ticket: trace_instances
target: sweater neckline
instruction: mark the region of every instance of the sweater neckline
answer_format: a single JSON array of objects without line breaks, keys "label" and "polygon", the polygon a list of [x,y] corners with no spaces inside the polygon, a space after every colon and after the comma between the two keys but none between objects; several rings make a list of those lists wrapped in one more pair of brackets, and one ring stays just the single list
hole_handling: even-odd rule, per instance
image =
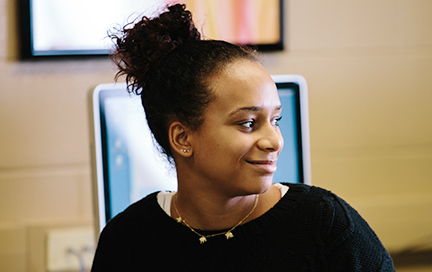
[{"label": "sweater neckline", "polygon": [[[256,235],[261,232],[266,230],[283,217],[286,217],[288,212],[296,207],[300,199],[304,197],[305,193],[309,190],[309,186],[301,184],[291,184],[281,183],[285,185],[289,185],[289,190],[274,206],[261,216],[237,227],[234,233],[235,236],[252,235]],[[157,218],[164,218],[159,221],[161,227],[170,228],[172,231],[182,229],[190,233],[190,230],[185,226],[180,224],[163,210],[157,201],[157,192],[153,196],[153,202],[156,208],[154,216],[158,215]],[[229,229],[213,230],[204,230],[196,229],[200,234],[209,235],[220,232],[226,231]]]},{"label": "sweater neckline", "polygon": [[[171,217],[171,206],[172,200],[174,196],[176,193],[176,191],[159,191],[157,194],[157,201],[159,205],[166,214]],[[281,199],[288,192],[289,188],[290,187],[286,184],[278,183],[273,184],[280,190],[281,194]]]}]

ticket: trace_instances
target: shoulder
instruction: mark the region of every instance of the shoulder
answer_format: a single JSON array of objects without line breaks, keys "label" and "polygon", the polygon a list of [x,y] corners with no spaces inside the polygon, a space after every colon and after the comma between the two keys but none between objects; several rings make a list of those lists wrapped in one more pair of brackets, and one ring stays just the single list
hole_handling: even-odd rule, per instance
[{"label": "shoulder", "polygon": [[[288,191],[276,205],[272,211],[277,212],[277,217],[289,222],[301,222],[301,228],[308,232],[314,233],[314,235],[318,235],[323,240],[327,238],[332,239],[331,235],[334,231],[339,232],[339,236],[343,236],[342,233],[348,234],[353,231],[353,223],[352,214],[356,212],[346,202],[330,191],[319,187],[302,184],[283,184],[289,187]],[[335,229],[335,226],[340,226],[340,228]]]},{"label": "shoulder", "polygon": [[332,209],[336,204],[337,206],[344,205],[348,205],[343,201],[336,195],[330,191],[319,187],[302,184],[294,184],[284,183],[285,186],[286,184],[289,188],[287,192],[281,200],[281,201],[290,203],[292,205],[300,205],[306,208],[310,208],[314,207],[320,209]]},{"label": "shoulder", "polygon": [[328,251],[331,251],[350,239],[360,234],[372,238],[372,241],[377,241],[375,234],[366,222],[355,209],[344,200],[335,194],[328,190],[318,187],[301,184],[289,184],[289,189],[287,193],[284,197],[284,202],[289,203],[296,206],[297,214],[307,217],[309,223],[314,225],[314,233],[318,234],[326,245]]},{"label": "shoulder", "polygon": [[288,191],[282,200],[295,200],[300,202],[303,204],[307,204],[318,205],[324,208],[329,209],[327,208],[334,209],[340,207],[344,209],[352,209],[348,203],[332,192],[323,188],[304,184],[288,184],[284,183],[289,187]]},{"label": "shoulder", "polygon": [[343,239],[355,230],[355,224],[359,221],[364,221],[355,209],[352,207],[344,200],[332,192],[323,188],[301,184],[288,184],[289,189],[285,197],[287,201],[295,199],[299,208],[302,212],[314,217],[314,218],[320,226],[322,235],[330,237],[334,231],[339,233],[337,236],[341,239]]},{"label": "shoulder", "polygon": [[149,216],[149,215],[154,216],[158,214],[160,208],[157,202],[157,192],[150,194],[138,201],[134,203],[129,206],[123,211],[107,222],[105,229],[108,229],[114,226],[120,226],[125,225],[129,226],[144,223]]},{"label": "shoulder", "polygon": [[108,238],[113,241],[116,240],[120,244],[138,233],[140,233],[147,228],[151,228],[153,223],[151,223],[161,221],[156,218],[163,218],[165,214],[157,202],[157,193],[153,193],[132,204],[109,221],[108,221],[101,234],[100,239],[101,240]]},{"label": "shoulder", "polygon": [[350,205],[344,200],[332,192],[319,187],[297,184],[290,184],[288,194],[291,193],[291,197],[297,198],[299,213],[305,215],[310,218],[310,222],[314,224],[314,229],[311,234],[317,235],[322,244],[323,253],[329,261],[329,266],[334,271],[355,271],[354,267],[363,267],[367,271],[393,271],[391,258],[379,239],[375,233],[363,217]]},{"label": "shoulder", "polygon": [[[98,245],[94,257],[92,271],[122,271],[124,267],[124,260],[131,260],[133,252],[136,251],[138,242],[142,243],[143,239],[139,234],[150,225],[149,214],[157,215],[157,206],[156,193],[154,193],[129,206],[129,207],[109,221],[104,228],[101,233],[98,241]],[[135,243],[132,241],[138,241]]]},{"label": "shoulder", "polygon": [[314,198],[314,199],[330,197],[331,197],[335,195],[330,191],[320,187],[305,184],[297,183],[282,183],[280,184],[285,185],[289,188],[287,193],[292,195],[305,196]]}]

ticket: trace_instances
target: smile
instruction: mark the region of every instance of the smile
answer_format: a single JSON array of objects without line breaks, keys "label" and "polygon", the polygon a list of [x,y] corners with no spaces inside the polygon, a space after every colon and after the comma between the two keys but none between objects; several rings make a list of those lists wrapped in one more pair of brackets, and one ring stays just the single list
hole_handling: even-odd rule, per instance
[{"label": "smile", "polygon": [[251,161],[247,160],[246,162],[251,165],[266,173],[272,173],[276,172],[277,167],[276,164],[276,160],[259,160]]}]

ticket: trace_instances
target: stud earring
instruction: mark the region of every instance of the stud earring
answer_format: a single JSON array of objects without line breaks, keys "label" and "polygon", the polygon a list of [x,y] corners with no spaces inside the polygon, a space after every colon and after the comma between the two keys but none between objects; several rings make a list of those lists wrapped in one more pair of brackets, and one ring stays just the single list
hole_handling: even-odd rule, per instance
[{"label": "stud earring", "polygon": [[180,149],[181,152],[186,153],[190,152],[190,150],[184,149]]}]

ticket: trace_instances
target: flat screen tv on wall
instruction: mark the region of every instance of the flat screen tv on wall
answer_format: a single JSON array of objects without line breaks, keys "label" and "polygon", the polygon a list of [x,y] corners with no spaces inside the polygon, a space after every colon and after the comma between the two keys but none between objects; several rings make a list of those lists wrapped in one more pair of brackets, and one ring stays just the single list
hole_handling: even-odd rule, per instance
[{"label": "flat screen tv on wall", "polygon": [[198,28],[205,38],[226,40],[233,43],[256,46],[259,51],[278,50],[283,50],[283,0],[177,0],[58,0],[20,0],[20,33],[21,55],[23,59],[66,56],[104,56],[108,55],[113,44],[108,36],[109,31],[135,21],[143,16],[154,17],[166,8],[166,6],[175,3],[184,3],[193,14],[194,21]]}]

